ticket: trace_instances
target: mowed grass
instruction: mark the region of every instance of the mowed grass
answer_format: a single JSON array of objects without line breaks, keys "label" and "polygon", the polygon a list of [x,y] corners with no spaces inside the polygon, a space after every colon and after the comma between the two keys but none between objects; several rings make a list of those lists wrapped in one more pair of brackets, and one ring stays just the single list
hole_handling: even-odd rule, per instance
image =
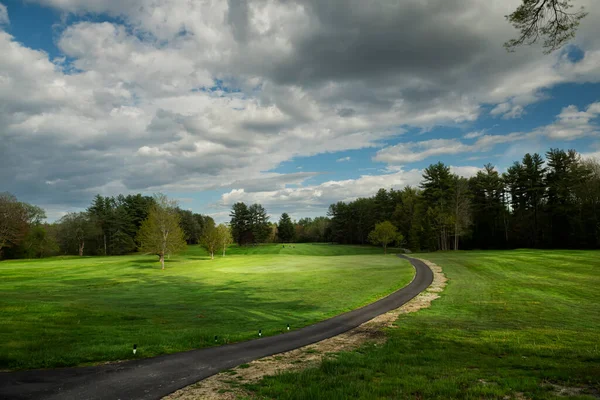
[{"label": "mowed grass", "polygon": [[198,246],[189,247],[186,253],[166,261],[166,270],[161,272],[157,257],[140,255],[113,257],[62,257],[38,260],[0,261],[0,369],[26,369],[70,366],[133,358],[132,345],[138,345],[137,358],[181,351],[254,338],[260,328],[265,336],[283,332],[288,324],[295,329],[361,306],[380,298],[409,283],[415,273],[409,263],[392,255],[384,256],[380,249],[370,247],[298,244],[294,245],[267,245],[244,248],[232,247],[224,259],[219,254],[214,261]]},{"label": "mowed grass", "polygon": [[440,299],[434,301],[431,308],[400,317],[396,329],[388,329],[389,341],[381,347],[367,346],[358,351],[340,354],[327,360],[319,367],[267,378],[258,384],[247,386],[262,398],[291,399],[385,399],[392,398],[429,399],[558,399],[561,389],[575,398],[588,399],[600,397],[600,251],[539,251],[519,250],[496,252],[451,252],[417,255],[441,265],[450,280]]}]

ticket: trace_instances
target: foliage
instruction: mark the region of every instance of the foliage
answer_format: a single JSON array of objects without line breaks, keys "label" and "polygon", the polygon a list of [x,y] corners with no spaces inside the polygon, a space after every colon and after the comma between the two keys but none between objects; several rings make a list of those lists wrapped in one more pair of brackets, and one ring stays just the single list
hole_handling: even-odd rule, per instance
[{"label": "foliage", "polygon": [[401,234],[399,235],[396,227],[389,221],[385,221],[380,223],[376,224],[375,228],[369,233],[368,238],[371,243],[377,245],[383,246],[384,252],[387,255],[387,247],[390,243],[403,241]]},{"label": "foliage", "polygon": [[505,43],[505,47],[510,51],[514,51],[515,48],[524,44],[531,45],[538,41],[540,38],[543,39],[543,46],[547,54],[560,48],[566,43],[574,37],[580,22],[587,14],[582,7],[574,13],[570,11],[573,7],[570,0],[522,0],[522,4],[512,13],[505,18],[519,31],[519,38],[512,39]]},{"label": "foliage", "polygon": [[30,227],[18,250],[17,257],[20,258],[39,258],[46,257],[58,254],[60,249],[54,234],[49,231],[49,226],[40,224],[37,224]]},{"label": "foliage", "polygon": [[213,226],[205,230],[201,239],[201,243],[202,247],[206,250],[212,259],[214,259],[214,255],[215,251],[219,248],[220,244],[219,232],[218,228]]},{"label": "foliage", "polygon": [[180,217],[180,225],[184,232],[185,237],[187,244],[199,244],[204,233],[208,229],[212,228],[215,224],[213,219],[209,216],[204,216],[193,212],[189,210],[183,210],[179,208],[177,210]]},{"label": "foliage", "polygon": [[266,211],[262,205],[258,204],[252,204],[249,208],[244,202],[238,202],[233,205],[230,215],[231,219],[230,223],[232,235],[235,241],[240,245],[254,243],[265,243],[269,237],[272,230],[269,222],[269,218]]},{"label": "foliage", "polygon": [[295,223],[295,241],[302,243],[309,242],[331,242],[330,232],[331,234],[330,224],[330,220],[328,217],[320,216],[313,218],[302,218]]},{"label": "foliage", "polygon": [[219,224],[216,228],[219,247],[222,249],[222,255],[225,256],[226,250],[229,245],[233,243],[233,239],[230,228],[224,224]]},{"label": "foliage", "polygon": [[550,149],[544,158],[537,154],[526,154],[521,161],[516,162],[501,176],[492,164],[487,164],[473,177],[467,179],[456,176],[441,162],[425,168],[420,189],[409,187],[399,190],[379,190],[375,196],[332,204],[328,209],[330,237],[338,243],[364,244],[369,232],[379,223],[389,220],[406,239],[406,243],[411,250],[481,249],[536,248],[600,248],[600,167],[596,160],[584,160],[573,150]]},{"label": "foliage", "polygon": [[98,245],[93,254],[114,255],[118,255],[133,251],[136,248],[134,239],[143,221],[147,218],[150,208],[154,203],[154,198],[147,196],[138,195],[119,196],[115,197],[105,197],[98,195],[95,197],[87,211],[89,215],[100,229],[99,238],[95,238]]},{"label": "foliage", "polygon": [[19,244],[27,232],[29,215],[28,216],[27,208],[21,203],[17,201],[16,197],[8,193],[0,193],[0,257],[2,254],[2,249],[15,246]]},{"label": "foliage", "polygon": [[287,213],[283,213],[280,218],[278,225],[278,237],[281,242],[289,242],[293,241],[295,234],[295,230],[294,225],[291,220],[291,219]]},{"label": "foliage", "polygon": [[159,194],[155,196],[155,202],[151,207],[147,218],[142,224],[137,237],[138,242],[140,245],[140,251],[158,255],[163,271],[164,269],[164,261],[165,255],[175,254],[185,249],[186,245],[184,238],[184,234],[179,224],[179,215],[177,211],[177,205],[175,201],[169,200],[164,194]]},{"label": "foliage", "polygon": [[59,228],[57,232],[60,247],[70,252],[74,252],[80,256],[84,255],[86,244],[90,238],[97,237],[100,232],[98,227],[88,213],[81,212],[79,213],[70,213],[62,217],[59,222]]}]

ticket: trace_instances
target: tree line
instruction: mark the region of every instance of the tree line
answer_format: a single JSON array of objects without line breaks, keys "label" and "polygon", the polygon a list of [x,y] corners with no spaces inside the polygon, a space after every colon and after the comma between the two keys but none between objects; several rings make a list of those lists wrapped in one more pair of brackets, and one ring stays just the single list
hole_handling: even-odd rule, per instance
[{"label": "tree line", "polygon": [[161,195],[152,197],[139,194],[104,197],[97,194],[86,211],[69,213],[54,223],[45,223],[46,215],[44,210],[39,207],[20,201],[13,195],[6,193],[0,193],[0,258],[36,258],[57,255],[122,255],[140,250],[139,233],[143,223],[147,220],[153,207],[159,206],[168,208],[174,214],[184,242],[188,244],[200,244],[209,231],[216,228],[214,220],[209,216],[182,209],[174,202],[165,203],[168,199]]},{"label": "tree line", "polygon": [[[22,202],[9,193],[0,193],[0,258],[33,258],[64,254],[91,255],[119,255],[139,251],[157,254],[162,262],[165,255],[190,244],[202,244],[212,257],[233,242],[243,245],[271,242],[335,242],[343,244],[396,244],[415,251],[428,251],[458,249],[559,248],[600,248],[600,162],[583,158],[573,150],[550,149],[545,156],[527,154],[501,174],[491,163],[469,179],[451,173],[450,168],[441,162],[431,165],[424,170],[423,179],[418,187],[408,186],[400,190],[382,188],[373,196],[330,205],[327,215],[293,221],[287,213],[283,213],[277,223],[271,222],[266,209],[260,204],[235,203],[232,208],[230,224],[217,226],[211,217],[184,210],[161,194],[153,197],[138,194],[112,197],[96,196],[85,212],[67,214],[53,224],[44,223],[45,213],[40,207]],[[171,249],[151,250],[143,244],[152,241],[143,228],[144,222],[152,225],[151,232],[158,237],[166,225],[157,219],[161,211],[170,215],[169,223],[179,230],[171,237],[179,238]]]},{"label": "tree line", "polygon": [[365,244],[371,242],[369,235],[378,223],[388,221],[396,227],[405,247],[415,251],[460,249],[503,249],[524,247],[533,248],[600,248],[600,164],[595,160],[584,160],[573,150],[550,149],[544,158],[538,154],[527,154],[502,173],[489,163],[473,177],[468,179],[452,174],[449,167],[442,163],[432,164],[424,170],[422,183],[417,187],[408,186],[401,190],[380,189],[374,196],[332,204],[329,208],[331,239],[339,243]]},{"label": "tree line", "polygon": [[329,226],[330,224],[330,218],[321,216],[314,218],[303,218],[298,221],[293,221],[287,212],[282,213],[277,223],[271,222],[266,210],[262,205],[256,203],[249,206],[242,202],[238,202],[233,205],[230,215],[230,226],[233,239],[239,246],[278,242],[284,243],[297,242],[329,242],[331,237]]}]

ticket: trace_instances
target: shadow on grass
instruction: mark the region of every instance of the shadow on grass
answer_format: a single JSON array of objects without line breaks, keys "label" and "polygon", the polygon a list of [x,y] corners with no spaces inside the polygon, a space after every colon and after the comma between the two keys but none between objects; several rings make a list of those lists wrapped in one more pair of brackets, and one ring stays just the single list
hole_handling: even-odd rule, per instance
[{"label": "shadow on grass", "polygon": [[[265,336],[283,331],[287,323],[298,326],[313,322],[322,311],[323,305],[310,298],[285,300],[287,294],[298,290],[286,288],[273,297],[273,289],[257,286],[245,281],[232,280],[218,284],[208,284],[200,279],[163,274],[158,269],[156,273],[150,272],[122,274],[118,277],[96,277],[62,289],[60,298],[56,298],[50,287],[46,293],[41,287],[29,290],[21,292],[12,302],[26,303],[29,310],[44,309],[44,314],[6,310],[7,321],[13,321],[0,328],[0,341],[8,346],[0,347],[0,369],[25,369],[75,366],[82,363],[111,361],[132,358],[130,351],[131,343],[143,343],[146,357],[215,345],[214,335],[232,342],[254,338],[258,329],[262,329]],[[128,263],[141,270],[160,268],[151,260],[139,260]],[[51,329],[57,335],[44,335],[46,328]]]},{"label": "shadow on grass", "polygon": [[[161,265],[158,257],[155,259],[148,259],[134,260],[127,262],[129,267],[135,267],[141,269],[161,269]],[[179,262],[177,260],[171,260],[165,259],[165,265]]]}]

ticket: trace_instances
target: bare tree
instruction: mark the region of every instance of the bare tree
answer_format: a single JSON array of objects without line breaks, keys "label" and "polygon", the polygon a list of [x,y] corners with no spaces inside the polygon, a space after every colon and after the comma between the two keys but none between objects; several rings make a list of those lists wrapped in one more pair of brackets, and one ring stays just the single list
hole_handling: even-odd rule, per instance
[{"label": "bare tree", "polygon": [[573,7],[570,0],[523,0],[522,4],[512,13],[505,17],[520,33],[518,38],[510,40],[504,44],[505,48],[510,51],[514,51],[515,48],[524,44],[530,45],[542,39],[546,54],[550,53],[560,48],[575,36],[577,28],[580,22],[587,14],[582,7],[576,11],[570,11]]}]

